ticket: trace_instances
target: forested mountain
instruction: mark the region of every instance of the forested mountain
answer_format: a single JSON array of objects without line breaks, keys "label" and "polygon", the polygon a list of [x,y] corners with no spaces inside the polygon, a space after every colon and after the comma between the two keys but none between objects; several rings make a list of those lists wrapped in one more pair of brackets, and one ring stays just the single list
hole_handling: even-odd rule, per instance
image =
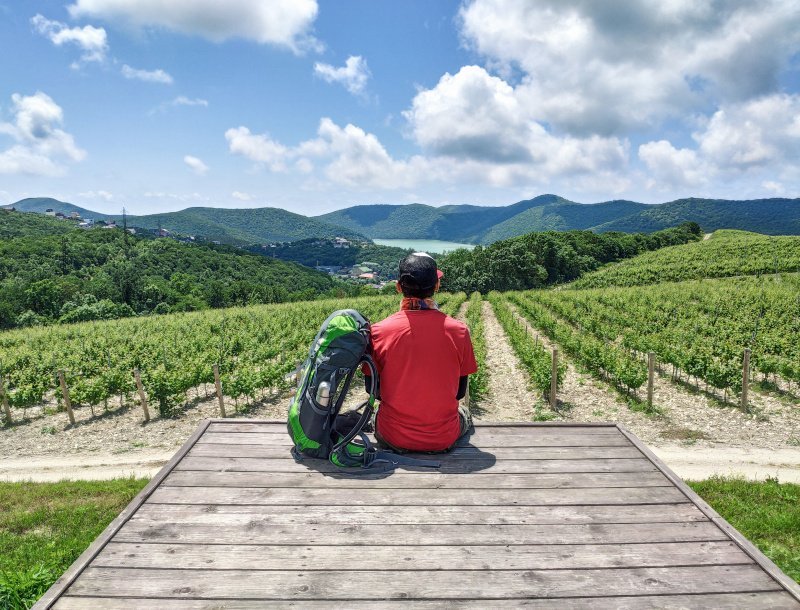
[{"label": "forested mountain", "polygon": [[686,222],[696,222],[707,232],[723,228],[748,230],[766,234],[800,234],[800,199],[765,199],[740,201],[713,199],[686,199],[651,205],[622,200],[588,204],[576,203],[554,195],[543,195],[533,199],[522,201],[509,206],[489,207],[458,205],[435,207],[420,204],[400,205],[360,205],[316,217],[322,220],[344,226],[373,238],[417,238],[488,244],[498,240],[537,231],[589,229],[596,231],[653,232]]},{"label": "forested mountain", "polygon": [[573,280],[605,263],[633,257],[640,253],[665,247],[695,241],[701,238],[702,232],[697,223],[685,223],[680,226],[649,234],[597,233],[590,231],[544,232],[528,234],[496,242],[484,248],[480,246],[471,251],[464,249],[456,250],[439,259],[438,264],[444,273],[443,289],[450,291],[482,292],[531,289]]},{"label": "forested mountain", "polygon": [[722,229],[737,229],[769,235],[800,235],[800,198],[794,199],[779,198],[748,200],[729,200],[688,198],[657,205],[651,205],[635,214],[597,225],[594,229],[599,231],[650,232],[659,230],[688,221],[698,222],[706,233]]},{"label": "forested mountain", "polygon": [[[382,238],[389,239],[438,239],[448,241],[486,244],[531,232],[579,230],[637,232],[654,232],[686,222],[697,222],[706,233],[721,229],[741,229],[770,235],[800,234],[800,199],[723,200],[688,198],[660,204],[646,204],[623,200],[584,204],[570,201],[556,195],[547,194],[505,206],[448,205],[439,207],[417,204],[393,205],[359,205],[311,218],[276,208],[230,209],[199,207],[168,213],[129,217],[129,225],[150,229],[162,227],[171,231],[235,245],[294,241],[311,238],[328,238],[339,236],[351,239]],[[52,199],[40,198],[22,200],[14,205],[20,210],[41,212],[48,208],[67,213],[74,211],[91,218],[120,220],[120,216],[103,215]]]},{"label": "forested mountain", "polygon": [[167,239],[146,239],[128,234],[119,229],[77,229],[74,222],[57,220],[35,214],[0,211],[0,284],[0,328],[58,321],[64,322],[113,318],[142,313],[160,313],[250,304],[312,299],[322,295],[337,296],[359,290],[327,275],[293,263],[267,258],[225,246],[189,244]]},{"label": "forested mountain", "polygon": [[[164,228],[174,233],[201,236],[205,239],[233,245],[291,241],[308,238],[340,237],[365,239],[362,235],[342,227],[337,227],[319,220],[277,208],[230,209],[207,207],[193,207],[181,211],[128,217],[128,226],[150,229]],[[43,212],[48,208],[68,214],[76,210],[82,217],[97,219],[122,221],[121,215],[102,214],[50,198],[23,199],[13,205],[18,211]]]}]

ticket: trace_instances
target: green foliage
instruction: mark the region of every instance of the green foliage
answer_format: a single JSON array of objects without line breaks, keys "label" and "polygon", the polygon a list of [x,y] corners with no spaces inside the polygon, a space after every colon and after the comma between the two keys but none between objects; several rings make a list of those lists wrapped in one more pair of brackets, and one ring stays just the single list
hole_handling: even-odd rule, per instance
[{"label": "green foliage", "polygon": [[448,290],[480,291],[484,293],[493,290],[523,290],[572,280],[606,262],[632,257],[641,252],[699,239],[701,232],[697,225],[687,223],[678,227],[649,235],[643,234],[634,235],[615,233],[597,234],[590,231],[582,231],[533,233],[494,243],[486,248],[478,247],[471,251],[460,249],[441,258],[438,263],[445,275],[443,285]]},{"label": "green foliage", "polygon": [[0,208],[0,239],[9,239],[26,236],[46,236],[68,232],[76,226],[73,222],[56,219],[45,215],[12,211]]},{"label": "green foliage", "polygon": [[479,292],[474,292],[470,297],[469,304],[466,314],[466,322],[468,326],[479,371],[469,377],[469,387],[470,401],[478,403],[485,397],[488,391],[488,372],[486,365],[487,346],[485,337],[482,311],[483,307],[483,299]]},{"label": "green foliage", "polygon": [[145,480],[119,479],[110,481],[87,481],[51,483],[0,483],[0,608],[19,609],[31,607],[55,581],[78,557],[145,485]]},{"label": "green foliage", "polygon": [[509,299],[518,306],[521,311],[534,327],[541,330],[564,350],[591,371],[608,380],[627,393],[634,393],[647,379],[647,369],[643,362],[633,354],[624,350],[609,342],[600,340],[587,333],[579,332],[571,326],[555,318],[540,304],[542,295],[556,294],[541,291],[536,293],[510,294]]},{"label": "green foliage", "polygon": [[[397,310],[400,298],[397,294],[390,296],[280,304],[74,324],[31,328],[0,333],[0,370],[12,408],[20,408],[41,403],[46,393],[57,388],[55,370],[65,370],[70,396],[75,405],[95,405],[113,396],[134,392],[133,368],[140,369],[145,389],[164,417],[173,415],[184,401],[188,389],[213,381],[212,364],[219,364],[224,392],[231,397],[254,396],[257,389],[281,387],[296,361],[304,359],[309,345],[323,320],[335,309],[355,308],[375,322]],[[445,312],[457,311],[467,296],[440,294],[439,300]]]},{"label": "green foliage", "polygon": [[399,262],[412,250],[374,244],[367,242],[352,241],[349,248],[334,247],[334,240],[314,238],[276,244],[274,247],[258,245],[248,247],[249,251],[283,260],[296,262],[309,267],[322,266],[333,266],[350,267],[363,262],[370,262],[369,267],[382,279],[396,279]]},{"label": "green foliage", "polygon": [[[321,295],[346,297],[357,293],[358,288],[293,263],[269,259],[228,247],[181,243],[171,239],[144,239],[125,234],[120,230],[73,230],[59,234],[42,234],[33,229],[29,235],[27,217],[34,216],[49,230],[48,217],[0,211],[0,218],[13,217],[24,220],[17,225],[22,236],[0,241],[0,328],[48,323],[111,319],[138,314],[189,311],[230,306],[313,299]],[[66,221],[52,221],[64,226],[71,224]]]},{"label": "green foliage", "polygon": [[780,483],[774,479],[761,482],[715,477],[704,481],[688,482],[689,486],[707,502],[725,519],[774,562],[790,577],[800,582],[800,484]]},{"label": "green foliage", "polygon": [[[518,322],[506,301],[506,297],[497,292],[490,292],[488,297],[497,318],[504,330],[515,352],[529,375],[530,383],[548,399],[550,393],[552,369],[552,355],[537,341],[530,334],[527,328]],[[558,365],[557,378],[557,385],[561,384],[566,373],[566,366],[562,360]],[[539,413],[540,421],[543,414]]]},{"label": "green foliage", "polygon": [[589,288],[611,286],[634,286],[673,281],[741,275],[757,275],[782,272],[800,271],[800,237],[786,236],[774,237],[741,231],[721,230],[716,232],[707,240],[669,247],[645,253],[625,261],[610,265],[582,277],[570,286],[574,288]]},{"label": "green foliage", "polygon": [[752,200],[730,200],[687,198],[661,204],[644,206],[640,211],[593,227],[597,231],[653,232],[688,221],[697,222],[707,233],[721,229],[736,229],[774,235],[800,235],[800,199],[775,198]]}]

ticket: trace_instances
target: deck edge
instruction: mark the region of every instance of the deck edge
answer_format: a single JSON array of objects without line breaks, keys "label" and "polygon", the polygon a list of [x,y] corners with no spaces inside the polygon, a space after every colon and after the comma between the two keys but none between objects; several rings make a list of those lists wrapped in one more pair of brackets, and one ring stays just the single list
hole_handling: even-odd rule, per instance
[{"label": "deck edge", "polygon": [[635,435],[619,422],[616,426],[623,435],[669,479],[679,490],[729,538],[746,554],[758,564],[766,573],[789,593],[796,601],[800,602],[800,585],[785,573],[750,541],[731,525],[679,477]]},{"label": "deck edge", "polygon": [[87,567],[125,524],[147,500],[205,432],[212,421],[208,419],[202,421],[194,432],[166,464],[103,531],[92,543],[54,583],[36,603],[31,609],[35,610],[51,608]]},{"label": "deck edge", "polygon": [[[475,427],[551,427],[555,428],[564,427],[587,428],[605,427],[610,428],[617,428],[616,422],[576,422],[562,421],[528,422],[478,421],[474,423]],[[263,419],[241,418],[213,418],[208,420],[209,424],[275,424],[286,425],[286,419]]]}]

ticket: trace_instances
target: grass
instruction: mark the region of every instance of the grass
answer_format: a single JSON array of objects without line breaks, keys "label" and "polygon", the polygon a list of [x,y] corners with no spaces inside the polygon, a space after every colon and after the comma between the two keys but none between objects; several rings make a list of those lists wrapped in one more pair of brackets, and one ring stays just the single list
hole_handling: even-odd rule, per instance
[{"label": "grass", "polygon": [[800,582],[800,484],[780,483],[773,479],[762,482],[754,482],[741,479],[713,478],[687,484],[738,530],[793,579]]},{"label": "grass", "polygon": [[0,608],[29,608],[75,560],[146,484],[144,479],[118,479],[109,481],[74,481],[54,483],[0,483]]},{"label": "grass", "polygon": [[[51,483],[0,483],[0,608],[29,608],[73,562],[146,484],[144,479],[117,479],[109,481],[86,481]],[[791,577],[800,582],[800,485],[780,484],[776,481],[754,482],[737,479],[714,478],[688,484],[718,512],[757,546]]]}]

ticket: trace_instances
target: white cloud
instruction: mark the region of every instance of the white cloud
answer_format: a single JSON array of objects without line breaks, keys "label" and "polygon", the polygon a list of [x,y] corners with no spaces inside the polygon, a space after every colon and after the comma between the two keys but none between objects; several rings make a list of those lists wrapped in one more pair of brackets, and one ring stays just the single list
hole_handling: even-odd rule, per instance
[{"label": "white cloud", "polygon": [[723,179],[728,182],[742,178],[760,179],[763,188],[777,192],[782,191],[781,177],[797,177],[796,159],[800,158],[800,95],[774,94],[750,101],[724,105],[705,121],[704,127],[692,135],[697,147],[676,149],[669,141],[650,142],[639,147],[639,156],[651,172],[655,184],[665,187],[685,185],[689,186],[707,184],[713,179]]},{"label": "white cloud", "polygon": [[110,201],[114,199],[113,194],[107,191],[103,190],[94,191],[90,190],[91,191],[83,192],[79,193],[78,196],[88,199],[101,199],[105,201]]},{"label": "white cloud", "polygon": [[202,160],[196,157],[190,155],[186,155],[183,160],[188,167],[196,174],[201,176],[206,174],[208,172],[209,168]]},{"label": "white cloud", "polygon": [[465,66],[455,75],[445,74],[434,88],[418,92],[404,116],[408,121],[415,140],[425,151],[436,157],[447,157],[460,161],[469,161],[483,166],[482,172],[490,183],[506,185],[537,178],[553,178],[570,175],[612,172],[623,168],[627,160],[627,143],[616,138],[595,136],[584,137],[556,136],[535,120],[530,107],[524,103],[525,96],[506,82],[477,66]]},{"label": "white cloud", "polygon": [[795,0],[740,0],[734,3],[638,0],[623,3],[580,0],[539,0],[521,3],[515,0],[476,0],[465,3],[460,13],[462,35],[466,43],[487,58],[488,65],[508,73],[515,67],[523,72],[517,94],[536,120],[576,135],[625,133],[629,129],[653,126],[668,117],[678,117],[707,108],[708,104],[733,103],[776,92],[779,73],[800,49],[800,15]]},{"label": "white cloud", "polygon": [[201,107],[206,108],[210,105],[207,100],[200,98],[189,98],[185,96],[178,96],[169,101],[165,101],[149,111],[147,114],[151,116],[157,113],[166,113],[170,108],[183,107]]},{"label": "white cloud", "polygon": [[208,101],[204,99],[198,98],[191,99],[185,96],[178,96],[169,103],[172,106],[197,106],[208,107]]},{"label": "white cloud", "polygon": [[231,194],[232,197],[238,200],[243,201],[250,201],[254,198],[251,195],[245,192],[235,191],[234,190]]},{"label": "white cloud", "polygon": [[81,61],[103,61],[108,48],[105,28],[99,28],[89,25],[70,28],[66,25],[57,21],[49,20],[39,13],[31,19],[31,23],[37,32],[46,37],[57,46],[61,46],[65,44],[73,44],[79,47],[83,52]]},{"label": "white cloud", "polygon": [[650,176],[647,186],[651,188],[656,187],[661,190],[687,186],[697,186],[707,183],[713,169],[700,161],[696,151],[685,148],[677,149],[669,142],[665,140],[660,140],[640,145],[638,153],[640,158],[650,171]]},{"label": "white cloud", "polygon": [[351,94],[358,95],[364,95],[367,82],[371,75],[365,59],[360,56],[350,56],[346,61],[344,66],[338,68],[328,64],[317,62],[314,66],[314,73],[328,83],[338,83],[345,87]]},{"label": "white cloud", "polygon": [[15,174],[22,173],[38,175],[59,175],[64,173],[64,167],[58,162],[62,160],[81,161],[87,154],[77,146],[72,135],[60,129],[63,119],[63,110],[47,95],[39,91],[31,96],[24,96],[16,93],[12,95],[14,122],[0,123],[0,134],[6,134],[16,141],[15,145],[0,153],[0,173]]},{"label": "white cloud", "polygon": [[139,27],[163,28],[189,35],[197,35],[218,43],[233,38],[242,38],[261,43],[285,47],[297,52],[309,48],[318,48],[319,44],[309,32],[318,12],[317,0],[227,0],[223,3],[216,0],[130,0],[77,0],[67,8],[73,17],[89,16]]},{"label": "white cloud", "polygon": [[225,137],[228,142],[230,152],[244,156],[254,161],[265,165],[275,172],[286,170],[285,161],[290,152],[286,147],[271,139],[268,134],[255,135],[246,127],[241,127],[228,129],[225,133]]},{"label": "white cloud", "polygon": [[148,82],[166,84],[173,84],[173,77],[163,70],[159,69],[149,71],[141,69],[136,69],[126,64],[122,66],[121,73],[127,79],[134,79]]}]

